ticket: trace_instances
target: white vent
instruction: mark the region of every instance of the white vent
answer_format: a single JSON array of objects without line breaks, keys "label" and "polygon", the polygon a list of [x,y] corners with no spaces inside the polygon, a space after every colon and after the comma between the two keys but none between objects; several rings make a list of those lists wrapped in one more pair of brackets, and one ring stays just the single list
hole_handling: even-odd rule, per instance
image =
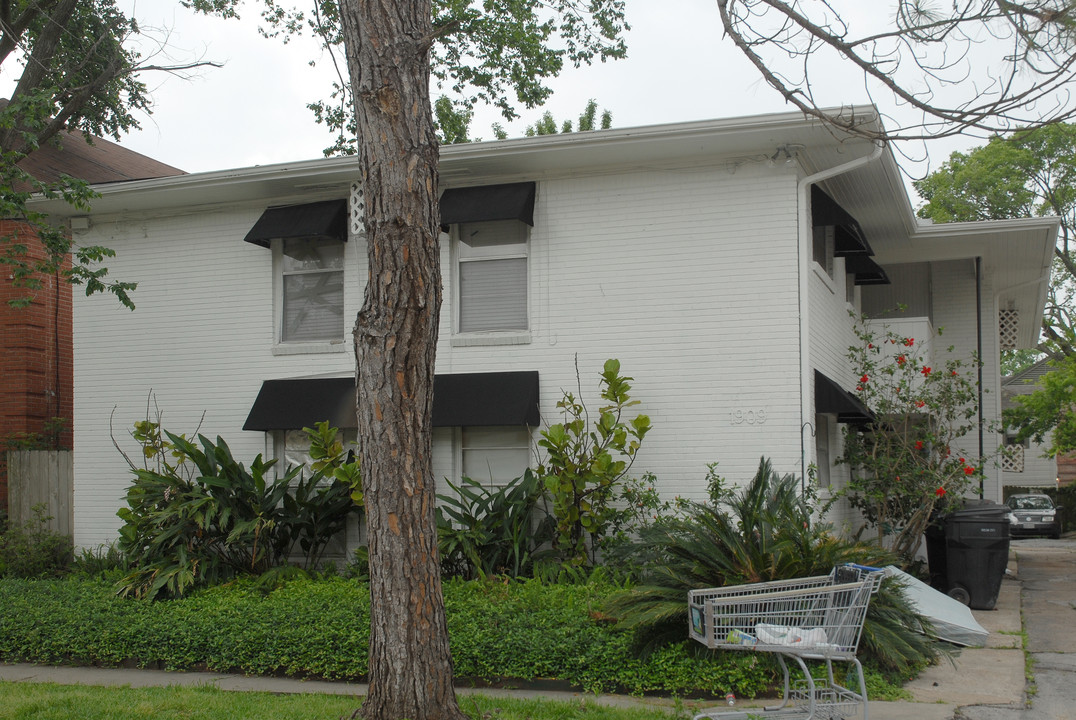
[{"label": "white vent", "polygon": [[1014,350],[1017,346],[1019,323],[1018,311],[1014,309],[1004,309],[999,311],[999,342],[1001,350]]},{"label": "white vent", "polygon": [[364,224],[365,208],[363,191],[359,182],[352,182],[350,192],[350,230],[351,234],[356,235],[365,234],[365,229]]},{"label": "white vent", "polygon": [[1003,472],[1009,472],[1020,473],[1024,472],[1025,460],[1025,448],[1019,444],[1006,444],[1000,454],[1001,465]]}]

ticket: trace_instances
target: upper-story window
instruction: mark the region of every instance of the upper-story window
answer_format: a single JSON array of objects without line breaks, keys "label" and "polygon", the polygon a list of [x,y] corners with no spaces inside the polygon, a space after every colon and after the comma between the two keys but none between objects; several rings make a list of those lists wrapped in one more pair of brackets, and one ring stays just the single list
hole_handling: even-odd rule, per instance
[{"label": "upper-story window", "polygon": [[441,226],[453,232],[454,331],[462,335],[488,333],[458,338],[464,342],[504,342],[529,337],[528,290],[529,275],[528,254],[529,229],[534,226],[536,182],[513,183],[448,189],[440,197]]},{"label": "upper-story window", "polygon": [[458,266],[458,307],[457,326],[460,333],[528,329],[528,265],[527,226],[517,219],[459,224],[458,229],[457,260]]},{"label": "upper-story window", "polygon": [[348,202],[342,199],[267,208],[243,240],[272,250],[274,353],[336,351],[344,348],[345,327],[344,323],[345,245],[347,240]]},{"label": "upper-story window", "polygon": [[343,304],[344,300],[344,244],[338,240],[323,238],[288,238],[282,240],[280,268],[281,268],[282,307],[280,333],[280,342],[303,342],[340,339],[344,334]]}]

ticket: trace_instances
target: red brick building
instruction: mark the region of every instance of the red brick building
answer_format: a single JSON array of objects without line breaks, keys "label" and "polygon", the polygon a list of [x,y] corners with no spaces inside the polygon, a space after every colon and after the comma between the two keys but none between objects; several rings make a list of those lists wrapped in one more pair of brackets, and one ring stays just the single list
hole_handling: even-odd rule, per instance
[{"label": "red brick building", "polygon": [[[12,308],[7,301],[27,296],[27,289],[13,287],[9,272],[0,272],[0,449],[32,439],[40,439],[55,447],[72,448],[72,391],[73,379],[71,287],[62,277],[62,272],[41,279],[42,288],[30,292],[32,300],[28,307]],[[178,175],[184,172],[96,137],[91,145],[80,135],[66,134],[60,138],[61,145],[43,147],[20,163],[21,167],[39,180],[54,181],[63,173],[95,184]],[[27,260],[44,258],[44,249],[30,226],[17,220],[0,218],[0,247],[15,243],[27,246]],[[0,451],[0,508],[7,508],[7,476],[6,453]]]}]

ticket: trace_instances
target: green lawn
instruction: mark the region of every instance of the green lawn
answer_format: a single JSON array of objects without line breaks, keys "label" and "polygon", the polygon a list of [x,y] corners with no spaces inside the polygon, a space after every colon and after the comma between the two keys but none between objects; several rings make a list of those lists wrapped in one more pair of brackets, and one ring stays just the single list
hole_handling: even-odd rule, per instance
[{"label": "green lawn", "polygon": [[[0,682],[0,720],[258,720],[333,720],[350,717],[360,704],[361,698],[324,695],[280,695],[250,692],[229,692],[210,687],[114,688],[49,684]],[[476,695],[460,696],[461,707],[474,720],[651,720],[663,714],[658,708],[623,709],[608,708],[592,702],[561,702],[492,698]]]}]

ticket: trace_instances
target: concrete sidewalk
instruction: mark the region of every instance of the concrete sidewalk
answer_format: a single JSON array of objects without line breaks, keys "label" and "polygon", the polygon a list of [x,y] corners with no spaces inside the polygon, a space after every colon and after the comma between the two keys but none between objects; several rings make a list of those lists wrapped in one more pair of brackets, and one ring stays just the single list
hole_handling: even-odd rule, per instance
[{"label": "concrete sidewalk", "polygon": [[[992,611],[974,611],[975,619],[990,632],[986,648],[965,648],[950,662],[946,660],[928,669],[905,687],[912,695],[911,701],[869,703],[869,717],[873,720],[950,720],[959,706],[982,705],[1022,708],[1025,701],[1025,663],[1021,643],[1021,592],[1019,580],[1013,575],[1004,579],[996,609]],[[366,693],[366,685],[359,683],[318,681],[205,672],[177,672],[116,668],[64,667],[23,664],[0,665],[0,681],[140,687],[177,685],[192,686],[208,685],[231,691],[254,691],[274,693],[321,693],[360,696]],[[672,710],[672,700],[532,689],[460,688],[456,690],[462,696],[473,693],[494,697],[536,698],[624,707],[650,707],[656,710]],[[711,701],[706,703],[684,702],[687,711],[715,705]],[[760,702],[737,703],[736,709],[758,707]]]}]

